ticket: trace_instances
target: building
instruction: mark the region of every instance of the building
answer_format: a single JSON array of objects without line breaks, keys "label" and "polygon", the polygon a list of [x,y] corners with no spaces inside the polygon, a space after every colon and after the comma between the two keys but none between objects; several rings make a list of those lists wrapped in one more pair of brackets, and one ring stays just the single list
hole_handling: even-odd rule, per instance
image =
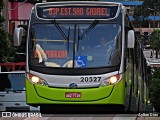
[{"label": "building", "polygon": [[[56,1],[62,1],[60,0],[4,0],[7,5],[7,1],[8,3],[8,10],[5,7],[5,11],[8,11],[8,17],[6,20],[7,20],[6,23],[6,28],[8,28],[8,30],[6,29],[10,34],[13,34],[15,27],[22,24],[28,25],[29,18],[30,12],[35,3],[39,3],[43,1],[51,2]],[[98,1],[96,0],[89,0],[92,1]],[[67,0],[65,1],[69,1],[71,0]],[[5,15],[5,19],[6,17],[7,15]],[[8,20],[8,24],[7,22]]]},{"label": "building", "polygon": [[[43,0],[5,0],[3,1],[8,1],[8,12],[9,20],[8,24],[9,28],[9,33],[13,34],[13,33],[15,26],[22,24],[26,24],[27,25],[28,23],[30,11],[36,2],[40,2],[45,1]],[[124,4],[127,8],[130,16],[131,21],[132,21],[136,31],[140,32],[142,34],[146,33],[146,32],[150,34],[153,30],[155,28],[160,28],[160,15],[153,15],[149,16],[146,18],[146,22],[143,23],[141,28],[140,29],[133,17],[134,10],[136,6],[139,6],[143,4],[143,0],[99,0],[100,1],[120,2]],[[53,1],[60,1],[62,0],[44,0],[50,2]],[[65,1],[69,1],[71,0],[67,0]],[[97,1],[97,0],[93,0],[93,1]],[[153,13],[152,11],[151,13]]]},{"label": "building", "polygon": [[9,23],[8,28],[9,31],[7,31],[11,34],[13,34],[15,27],[22,24],[28,25],[29,18],[30,12],[32,8],[32,7],[35,5],[30,3],[24,2],[19,2],[18,0],[12,1],[14,0],[9,0],[8,3],[8,25]]},{"label": "building", "polygon": [[141,27],[137,26],[137,24],[133,17],[135,7],[137,6],[141,6],[143,4],[143,0],[101,0],[99,1],[103,1],[118,2],[123,3],[123,6],[124,4],[127,8],[129,12],[130,18],[131,22],[132,21],[136,31],[139,32],[140,32],[141,35],[144,35],[144,33],[149,33],[147,34],[153,33],[151,32],[155,29],[153,28],[160,28],[160,12],[158,15],[158,13],[154,15],[154,13],[155,12],[151,11],[151,16],[149,16],[147,17],[145,23],[144,21]]}]

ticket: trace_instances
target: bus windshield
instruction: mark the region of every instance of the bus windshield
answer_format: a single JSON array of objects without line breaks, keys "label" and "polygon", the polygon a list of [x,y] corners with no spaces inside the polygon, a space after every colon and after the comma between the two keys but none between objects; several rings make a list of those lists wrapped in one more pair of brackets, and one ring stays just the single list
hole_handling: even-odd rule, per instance
[{"label": "bus windshield", "polygon": [[38,23],[34,24],[31,27],[31,33],[29,49],[30,49],[29,54],[30,64],[33,65],[45,67],[49,67],[82,68],[91,68],[102,67],[115,66],[120,64],[121,46],[121,26],[118,24],[107,24],[101,23],[97,21],[94,21],[90,23],[53,23],[55,22],[42,24]]}]

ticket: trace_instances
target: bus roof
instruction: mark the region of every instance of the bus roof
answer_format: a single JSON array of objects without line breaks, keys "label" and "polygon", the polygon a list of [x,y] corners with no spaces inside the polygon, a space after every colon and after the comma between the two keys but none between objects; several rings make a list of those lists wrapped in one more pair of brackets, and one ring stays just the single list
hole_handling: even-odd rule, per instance
[{"label": "bus roof", "polygon": [[79,4],[83,5],[84,4],[93,5],[97,4],[98,5],[103,5],[107,4],[114,5],[124,5],[121,3],[117,2],[113,2],[99,1],[64,1],[60,2],[50,2],[40,3],[36,3],[35,6],[40,5],[48,5],[46,6],[54,4],[55,5],[61,5],[65,4],[63,5],[72,4]]}]

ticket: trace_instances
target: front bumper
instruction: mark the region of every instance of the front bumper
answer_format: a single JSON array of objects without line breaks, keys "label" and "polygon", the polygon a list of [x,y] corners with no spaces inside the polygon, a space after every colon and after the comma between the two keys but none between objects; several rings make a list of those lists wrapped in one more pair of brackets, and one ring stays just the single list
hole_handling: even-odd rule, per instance
[{"label": "front bumper", "polygon": [[[26,98],[27,104],[33,105],[50,104],[119,104],[124,105],[125,99],[125,82],[123,79],[118,83],[114,86],[113,85],[109,86],[101,87],[97,88],[79,89],[74,89],[56,88],[52,88],[44,86],[38,85],[33,85],[30,81],[26,79]],[[68,92],[80,92],[82,93],[82,97],[80,98],[65,98],[65,93]]]}]

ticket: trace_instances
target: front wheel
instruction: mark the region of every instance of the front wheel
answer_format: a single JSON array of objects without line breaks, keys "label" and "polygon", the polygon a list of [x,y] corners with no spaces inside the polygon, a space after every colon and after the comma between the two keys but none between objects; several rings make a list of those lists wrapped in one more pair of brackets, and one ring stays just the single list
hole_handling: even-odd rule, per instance
[{"label": "front wheel", "polygon": [[40,112],[42,115],[43,116],[45,114],[57,114],[61,113],[60,114],[76,113],[80,114],[78,113],[83,114],[104,114],[109,113],[114,114],[118,114],[122,113],[121,114],[125,113],[124,105],[118,105],[110,104],[108,105],[41,105],[40,108]]},{"label": "front wheel", "polygon": [[54,109],[50,106],[46,105],[41,105],[40,108],[40,112],[42,115],[45,114],[49,114],[54,113]]}]

